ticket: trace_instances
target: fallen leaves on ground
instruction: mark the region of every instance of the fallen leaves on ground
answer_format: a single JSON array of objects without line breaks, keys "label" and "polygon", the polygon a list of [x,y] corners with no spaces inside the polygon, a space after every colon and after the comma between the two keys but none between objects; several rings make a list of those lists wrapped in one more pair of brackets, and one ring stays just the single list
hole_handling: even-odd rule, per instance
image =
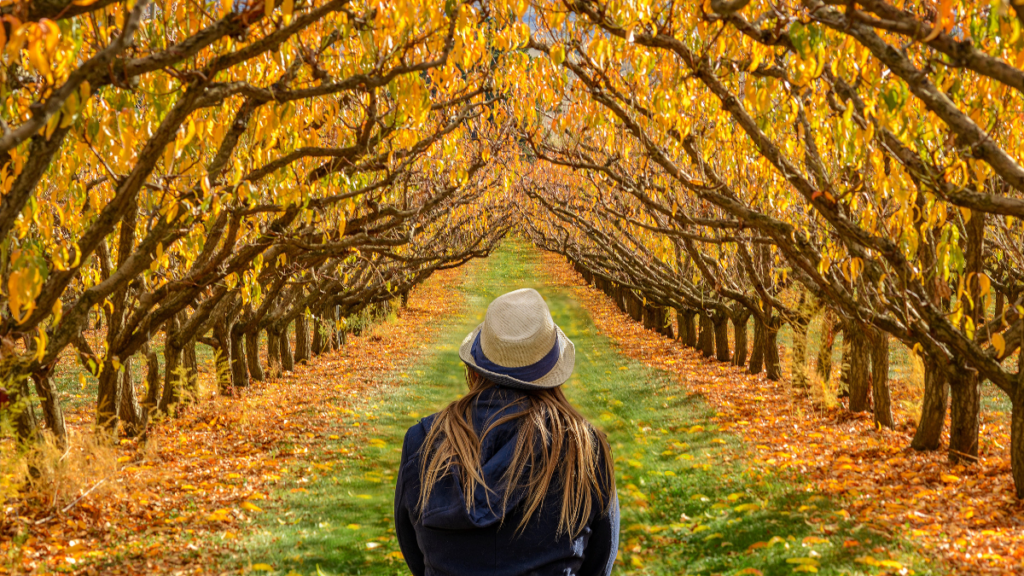
[{"label": "fallen leaves on ground", "polygon": [[[463,268],[438,273],[412,292],[407,308],[400,310],[395,321],[374,326],[359,336],[351,336],[340,350],[327,353],[283,376],[252,385],[236,398],[214,396],[185,411],[183,415],[151,427],[148,443],[128,439],[111,449],[116,460],[107,479],[95,478],[94,489],[63,513],[55,511],[46,493],[6,503],[0,525],[0,573],[141,574],[193,574],[220,573],[218,558],[247,527],[250,518],[263,512],[264,500],[285,487],[290,467],[295,470],[327,441],[344,436],[364,437],[372,433],[374,416],[364,401],[389,375],[411,364],[440,325],[434,319],[460,313],[464,298],[458,289],[467,270]],[[81,448],[92,419],[85,413],[71,414],[73,450]],[[360,458],[358,450],[341,449],[335,456],[338,460]],[[249,570],[271,569],[258,563]]]},{"label": "fallen leaves on ground", "polygon": [[[981,438],[995,448],[972,466],[949,465],[945,451],[918,452],[910,448],[913,428],[906,424],[896,430],[876,429],[869,414],[852,414],[841,407],[827,409],[785,380],[778,382],[747,374],[743,369],[709,359],[675,341],[647,330],[620,311],[609,297],[586,284],[561,256],[545,253],[546,267],[554,282],[568,287],[591,315],[598,330],[613,339],[622,354],[646,364],[678,375],[681,387],[700,396],[717,412],[712,421],[719,429],[742,436],[750,448],[747,453],[728,456],[747,461],[753,469],[789,475],[806,489],[834,497],[844,507],[842,512],[866,529],[907,539],[960,574],[995,574],[1024,573],[1024,505],[1014,497],[1009,458],[1009,414],[983,413]],[[913,416],[900,411],[907,391],[896,382],[893,387],[895,417],[905,424]],[[890,561],[865,554],[860,563],[885,569]],[[859,546],[854,535],[845,542],[850,548]]]}]

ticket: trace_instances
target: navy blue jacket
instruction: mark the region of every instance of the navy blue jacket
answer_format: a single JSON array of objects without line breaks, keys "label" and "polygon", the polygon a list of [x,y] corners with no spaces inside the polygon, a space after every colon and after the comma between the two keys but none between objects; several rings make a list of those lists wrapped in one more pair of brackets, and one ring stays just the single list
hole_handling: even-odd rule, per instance
[{"label": "navy blue jacket", "polygon": [[[437,482],[422,517],[416,513],[420,494],[420,449],[436,415],[432,415],[410,428],[405,437],[395,496],[395,520],[397,537],[406,561],[414,576],[606,576],[611,573],[618,546],[619,520],[617,495],[606,513],[598,502],[584,530],[574,539],[564,534],[556,538],[562,496],[556,487],[550,490],[541,508],[536,511],[520,535],[515,534],[523,513],[523,490],[516,490],[505,511],[501,509],[504,492],[500,480],[510,464],[515,448],[518,422],[513,420],[490,432],[481,445],[484,478],[491,489],[490,506],[483,486],[478,488],[473,509],[467,512],[459,477],[450,474]],[[522,393],[509,388],[494,387],[482,393],[473,411],[474,426],[479,436],[488,424],[509,409],[509,404]]]}]

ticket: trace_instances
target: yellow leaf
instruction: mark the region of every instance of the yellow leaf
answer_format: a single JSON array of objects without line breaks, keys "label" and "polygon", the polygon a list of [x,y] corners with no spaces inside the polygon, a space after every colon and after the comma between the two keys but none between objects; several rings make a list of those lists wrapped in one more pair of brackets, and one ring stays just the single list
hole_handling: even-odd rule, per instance
[{"label": "yellow leaf", "polygon": [[1002,356],[1005,351],[1005,340],[1002,334],[997,333],[992,335],[991,339],[993,347],[996,349],[998,355]]},{"label": "yellow leaf", "polygon": [[253,565],[251,569],[254,571],[272,571],[275,569],[271,565],[264,563],[258,563]]},{"label": "yellow leaf", "polygon": [[255,512],[262,512],[262,509],[258,506],[248,501],[246,501],[241,504],[241,508]]},{"label": "yellow leaf", "polygon": [[564,47],[560,45],[553,46],[550,51],[550,57],[552,61],[556,66],[561,65],[565,61],[566,55]]},{"label": "yellow leaf", "polygon": [[960,481],[960,478],[954,475],[946,474],[941,474],[940,477],[941,480],[946,483],[955,483]]}]

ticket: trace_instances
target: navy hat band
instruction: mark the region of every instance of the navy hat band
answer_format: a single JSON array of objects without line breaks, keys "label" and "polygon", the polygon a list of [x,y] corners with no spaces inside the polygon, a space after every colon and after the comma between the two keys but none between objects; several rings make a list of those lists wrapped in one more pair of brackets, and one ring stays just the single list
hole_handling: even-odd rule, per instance
[{"label": "navy hat band", "polygon": [[481,345],[481,336],[479,331],[472,345],[471,353],[475,363],[480,368],[489,372],[506,376],[525,382],[531,382],[539,380],[549,373],[557,364],[560,356],[558,338],[557,333],[553,348],[539,361],[530,365],[519,367],[505,367],[491,362],[484,354]]}]

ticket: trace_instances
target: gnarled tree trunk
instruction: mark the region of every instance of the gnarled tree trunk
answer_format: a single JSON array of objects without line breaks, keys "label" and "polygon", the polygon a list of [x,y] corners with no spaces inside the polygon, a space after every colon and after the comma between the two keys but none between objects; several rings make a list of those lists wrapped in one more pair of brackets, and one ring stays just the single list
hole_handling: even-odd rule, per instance
[{"label": "gnarled tree trunk", "polygon": [[142,349],[142,353],[146,358],[146,365],[147,371],[146,380],[147,386],[146,395],[142,402],[142,414],[144,424],[148,425],[149,420],[154,410],[157,406],[161,391],[161,383],[159,369],[159,360],[156,352],[152,351],[147,343]]},{"label": "gnarled tree trunk", "polygon": [[850,389],[849,410],[853,412],[860,412],[869,410],[869,394],[870,390],[869,373],[869,367],[870,363],[868,342],[863,333],[863,327],[853,326],[843,336],[850,341],[850,355],[849,360],[850,370],[849,391]]},{"label": "gnarled tree trunk", "polygon": [[286,324],[284,328],[280,333],[279,348],[282,369],[288,372],[292,372],[294,369],[294,360],[291,349],[288,326]]},{"label": "gnarled tree trunk", "polygon": [[[1018,381],[1016,397],[1012,399],[1011,418],[1011,469],[1015,487],[1016,496],[1024,500],[1024,376]],[[1024,365],[1024,357],[1020,362]]]},{"label": "gnarled tree trunk", "polygon": [[832,360],[836,331],[836,314],[830,310],[826,309],[822,317],[822,323],[820,341],[820,346],[817,353],[817,364],[816,369],[817,373],[823,382],[829,382],[832,370]]},{"label": "gnarled tree trunk", "polygon": [[912,448],[920,451],[937,450],[941,444],[941,438],[947,410],[948,398],[948,389],[945,373],[934,359],[925,357],[924,362],[924,391],[921,412],[916,432],[911,444]]},{"label": "gnarled tree trunk", "polygon": [[872,397],[874,410],[874,419],[876,424],[890,428],[894,427],[888,378],[889,368],[889,334],[875,328],[868,328],[868,334],[872,367],[871,380]]},{"label": "gnarled tree trunk", "polygon": [[782,378],[781,362],[779,352],[777,340],[778,332],[780,327],[777,318],[773,318],[771,323],[764,325],[764,332],[762,343],[766,377],[770,380],[777,381]]},{"label": "gnarled tree trunk", "polygon": [[311,346],[311,354],[318,356],[324,352],[326,344],[325,333],[326,327],[322,319],[323,311],[322,307],[314,317],[313,326],[313,330]]},{"label": "gnarled tree trunk", "polygon": [[949,376],[951,394],[950,413],[950,433],[949,460],[954,463],[977,461],[979,444],[980,410],[980,382],[976,372],[962,367],[952,367]]},{"label": "gnarled tree trunk", "polygon": [[245,333],[245,356],[250,378],[256,381],[263,381],[265,378],[264,372],[260,363],[258,346],[259,344],[259,329],[255,328]]},{"label": "gnarled tree trunk", "polygon": [[765,326],[761,318],[755,317],[754,328],[754,340],[748,365],[748,373],[757,375],[762,372],[764,363],[764,352]]},{"label": "gnarled tree trunk", "polygon": [[793,332],[793,356],[791,370],[791,381],[794,386],[800,388],[806,388],[808,385],[807,368],[807,356],[808,338],[809,318],[804,317],[796,319],[791,325]]},{"label": "gnarled tree trunk", "polygon": [[172,339],[169,335],[165,341],[164,354],[164,384],[163,393],[158,408],[161,413],[169,413],[173,407],[180,404],[186,376],[186,371],[182,365],[182,351],[171,344]]},{"label": "gnarled tree trunk", "polygon": [[281,350],[280,346],[281,336],[281,332],[273,331],[268,328],[266,337],[267,347],[268,369],[270,378],[275,378],[280,376],[282,371]]},{"label": "gnarled tree trunk", "polygon": [[53,386],[53,382],[49,372],[41,373],[36,373],[32,375],[37,395],[40,397],[44,423],[54,437],[56,445],[62,450],[67,447],[68,435],[65,419],[60,404]]},{"label": "gnarled tree trunk", "polygon": [[715,339],[716,359],[722,362],[730,362],[730,355],[728,339],[728,325],[729,317],[723,313],[716,311],[711,315],[711,319]]},{"label": "gnarled tree trunk", "polygon": [[695,323],[695,319],[696,313],[692,310],[677,310],[677,318],[679,337],[685,346],[692,348],[696,347],[697,339]]},{"label": "gnarled tree trunk", "polygon": [[198,375],[198,363],[196,345],[196,340],[193,338],[186,342],[182,350],[182,367],[184,371],[183,388],[182,400],[187,404],[196,404],[199,400]]},{"label": "gnarled tree trunk", "polygon": [[130,437],[138,436],[144,429],[144,418],[135,389],[132,371],[132,358],[127,358],[124,362],[121,372],[118,408],[118,417],[121,421],[124,433]]},{"label": "gnarled tree trunk", "polygon": [[744,307],[734,311],[731,317],[734,335],[734,350],[732,364],[741,368],[746,365],[748,351],[747,332],[747,324],[751,314]]},{"label": "gnarled tree trunk", "polygon": [[710,317],[704,312],[700,312],[699,318],[698,348],[703,356],[710,358],[714,356],[715,352],[714,339],[714,327]]},{"label": "gnarled tree trunk", "polygon": [[229,330],[230,338],[230,356],[231,378],[231,385],[236,388],[249,386],[249,378],[247,366],[247,358],[244,349],[244,340],[245,336],[239,327],[234,326]]},{"label": "gnarled tree trunk", "polygon": [[[306,363],[310,360],[309,335],[309,327],[308,320],[305,314],[301,314],[295,318],[295,341],[296,339],[294,360],[295,364]],[[403,301],[403,309],[405,305]]]}]

